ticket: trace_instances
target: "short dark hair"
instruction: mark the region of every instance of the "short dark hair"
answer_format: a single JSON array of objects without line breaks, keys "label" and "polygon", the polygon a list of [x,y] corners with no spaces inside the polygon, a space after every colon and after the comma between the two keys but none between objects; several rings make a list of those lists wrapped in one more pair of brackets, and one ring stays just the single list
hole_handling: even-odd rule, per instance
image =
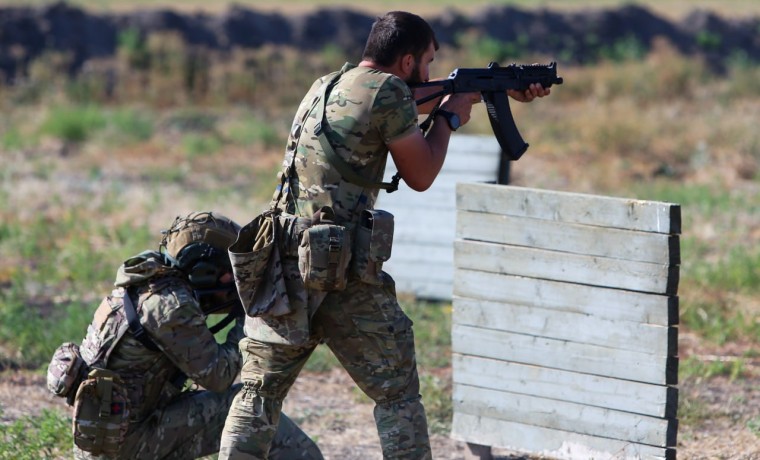
[{"label": "short dark hair", "polygon": [[407,54],[412,54],[416,60],[420,59],[432,42],[437,51],[439,47],[434,32],[428,23],[418,15],[401,11],[391,11],[382,16],[377,17],[369,34],[363,54],[363,60],[369,60],[381,66],[390,66],[399,58]]}]

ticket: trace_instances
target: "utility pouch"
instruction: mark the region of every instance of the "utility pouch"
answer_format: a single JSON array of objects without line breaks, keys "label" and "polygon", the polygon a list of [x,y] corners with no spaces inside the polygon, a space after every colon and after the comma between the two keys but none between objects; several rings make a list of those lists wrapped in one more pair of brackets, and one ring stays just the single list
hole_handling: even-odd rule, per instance
[{"label": "utility pouch", "polygon": [[66,342],[61,345],[55,350],[47,371],[47,388],[56,396],[66,398],[66,401],[69,406],[73,405],[77,390],[80,384],[85,377],[87,372],[88,366],[82,357],[78,345],[71,342]]},{"label": "utility pouch", "polygon": [[382,285],[383,281],[380,276],[383,263],[390,259],[393,241],[394,225],[394,217],[391,213],[381,210],[364,210],[361,215],[359,225],[357,230],[352,271],[363,282],[375,285]]},{"label": "utility pouch", "polygon": [[298,250],[298,258],[299,270],[306,288],[324,291],[343,290],[347,283],[347,271],[351,258],[351,241],[350,234],[346,227],[328,223],[319,223],[310,227],[303,232]]},{"label": "utility pouch", "polygon": [[248,316],[254,317],[266,314],[277,316],[285,314],[290,312],[282,271],[280,256],[276,240],[278,219],[271,210],[259,215],[241,229],[236,240],[228,249],[236,286],[243,308]]},{"label": "utility pouch", "polygon": [[73,417],[73,436],[75,444],[81,449],[95,455],[114,455],[118,454],[126,436],[129,425],[129,406],[127,393],[119,376],[114,372],[103,369],[95,368],[90,371],[86,379],[80,386],[75,397]]}]

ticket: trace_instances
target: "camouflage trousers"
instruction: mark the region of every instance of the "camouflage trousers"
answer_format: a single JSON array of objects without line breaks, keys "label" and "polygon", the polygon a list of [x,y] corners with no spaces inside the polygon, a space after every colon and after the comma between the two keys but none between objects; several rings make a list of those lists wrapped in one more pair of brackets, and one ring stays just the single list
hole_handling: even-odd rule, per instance
[{"label": "camouflage trousers", "polygon": [[274,427],[280,419],[282,402],[311,354],[320,342],[327,345],[360,388],[375,402],[374,415],[384,459],[432,459],[424,408],[421,402],[411,321],[398,305],[392,279],[384,273],[385,284],[381,287],[350,280],[346,290],[328,293],[311,318],[308,339],[289,344],[284,340],[267,340],[273,331],[284,337],[294,330],[291,315],[254,318],[261,323],[252,331],[267,329],[257,337],[246,337],[239,342],[244,361],[241,375],[245,387],[235,398],[223,432],[219,459],[266,459],[274,434]]},{"label": "camouflage trousers", "polygon": [[[74,458],[83,460],[104,459],[179,459],[186,460],[218,453],[221,434],[227,414],[234,398],[243,385],[238,383],[222,394],[209,391],[196,391],[184,392],[178,398],[163,409],[158,410],[137,426],[130,426],[122,451],[118,456],[95,456],[74,446]],[[302,458],[323,459],[316,445],[296,424],[283,414],[274,437],[270,459],[285,460]],[[311,456],[303,456],[303,452],[308,452]]]}]

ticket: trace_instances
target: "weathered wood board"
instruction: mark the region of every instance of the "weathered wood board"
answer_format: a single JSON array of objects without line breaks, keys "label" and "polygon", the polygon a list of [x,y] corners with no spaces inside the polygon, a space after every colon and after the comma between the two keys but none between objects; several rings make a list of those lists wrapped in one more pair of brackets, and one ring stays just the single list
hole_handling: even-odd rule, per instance
[{"label": "weathered wood board", "polygon": [[673,204],[486,184],[461,183],[456,187],[457,209],[454,266],[452,343],[454,416],[452,436],[469,443],[510,448],[560,459],[674,459],[677,429],[677,348],[680,206]]},{"label": "weathered wood board", "polygon": [[[392,213],[395,218],[394,242],[391,259],[385,263],[383,269],[394,277],[397,292],[412,294],[419,298],[435,300],[451,300],[454,275],[453,262],[456,215],[456,184],[460,182],[496,182],[501,151],[495,137],[457,134],[451,137],[446,161],[439,175],[432,186],[423,193],[412,191],[402,181],[398,191],[390,194],[382,191],[375,206]],[[394,163],[389,158],[384,180],[389,181],[396,172]]]}]

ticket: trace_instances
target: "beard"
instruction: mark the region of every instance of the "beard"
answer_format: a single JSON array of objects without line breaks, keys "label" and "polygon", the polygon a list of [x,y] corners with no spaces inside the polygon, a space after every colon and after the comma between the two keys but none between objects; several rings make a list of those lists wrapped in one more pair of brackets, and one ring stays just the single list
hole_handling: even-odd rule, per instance
[{"label": "beard", "polygon": [[415,59],[415,64],[412,70],[411,75],[407,78],[405,82],[409,85],[423,83],[420,72],[420,61]]}]

